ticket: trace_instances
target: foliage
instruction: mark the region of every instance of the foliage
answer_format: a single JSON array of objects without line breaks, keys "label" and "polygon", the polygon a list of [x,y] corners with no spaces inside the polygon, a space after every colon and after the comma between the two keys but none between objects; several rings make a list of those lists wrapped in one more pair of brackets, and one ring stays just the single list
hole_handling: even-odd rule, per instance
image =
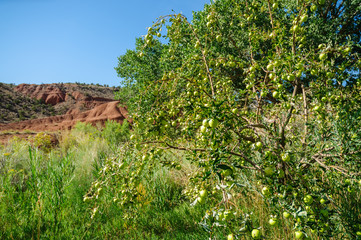
[{"label": "foliage", "polygon": [[[161,158],[160,150],[186,151],[189,159],[199,169],[190,176],[187,191],[194,205],[203,204],[207,192],[214,191],[218,197],[211,200],[213,207],[209,208],[201,222],[212,238],[217,231],[217,227],[226,227],[230,233],[240,237],[254,234],[256,228],[267,229],[256,220],[251,218],[248,209],[239,209],[233,196],[239,192],[256,193],[264,198],[272,219],[289,219],[296,237],[307,238],[313,235],[323,238],[357,239],[361,233],[360,211],[351,207],[359,205],[361,154],[360,115],[361,109],[360,48],[360,1],[241,1],[220,0],[205,6],[204,10],[194,14],[194,20],[190,23],[181,13],[162,17],[150,28],[143,41],[138,39],[136,49],[128,52],[119,58],[118,75],[125,78],[125,88],[134,93],[129,99],[129,107],[134,121],[133,150],[129,149],[121,159],[133,159],[132,164],[127,164],[129,171],[137,174],[126,179],[113,163],[104,166],[109,172],[104,174],[104,186],[113,181],[118,182],[120,206],[128,210],[131,217],[138,216],[136,187],[139,183],[139,176],[151,171],[154,163],[160,161],[167,166],[172,166],[171,162]],[[154,54],[160,43],[154,37],[161,37],[162,28],[167,28],[166,43]],[[159,67],[153,76],[149,77],[150,71],[143,72],[149,63]],[[253,174],[259,184],[245,184],[245,177]],[[235,218],[224,217],[225,212],[236,214]],[[115,179],[113,174],[119,174],[120,179]]]},{"label": "foliage", "polygon": [[101,133],[102,137],[106,139],[110,144],[114,145],[118,145],[122,142],[126,141],[129,137],[129,124],[127,120],[124,120],[122,124],[119,123],[115,121],[110,121],[108,120],[105,124],[105,126]]},{"label": "foliage", "polygon": [[43,132],[41,132],[34,136],[33,141],[33,145],[37,148],[39,148],[43,150],[44,151],[50,151],[51,148],[53,144],[52,141],[53,137],[50,135]]},{"label": "foliage", "polygon": [[123,87],[120,91],[116,93],[116,97],[123,103],[127,103],[132,100],[132,96],[139,94],[138,88],[135,86],[141,85],[145,87],[148,81],[152,81],[156,80],[160,78],[163,71],[163,68],[159,61],[159,59],[164,51],[164,46],[159,41],[155,40],[151,48],[148,48],[144,51],[147,53],[145,57],[141,51],[145,43],[144,39],[138,38],[136,40],[136,50],[127,50],[126,54],[118,58],[120,64],[115,68],[120,77],[124,78]]},{"label": "foliage", "polygon": [[75,131],[77,131],[85,134],[96,135],[99,133],[97,129],[97,128],[90,124],[85,122],[77,122],[74,127]]}]

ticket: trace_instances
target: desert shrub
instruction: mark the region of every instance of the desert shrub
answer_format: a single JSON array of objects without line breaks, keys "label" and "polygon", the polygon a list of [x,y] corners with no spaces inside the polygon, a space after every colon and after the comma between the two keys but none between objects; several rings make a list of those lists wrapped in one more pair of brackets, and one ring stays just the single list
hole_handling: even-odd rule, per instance
[{"label": "desert shrub", "polygon": [[88,134],[96,136],[100,133],[99,132],[97,128],[88,123],[82,122],[77,122],[74,127],[74,130],[80,132],[84,134]]},{"label": "desert shrub", "polygon": [[53,143],[52,145],[52,141],[53,137],[50,135],[43,132],[40,132],[34,136],[32,140],[35,147],[47,152],[48,152],[51,150]]},{"label": "desert shrub", "polygon": [[125,141],[129,138],[129,126],[130,128],[128,121],[125,119],[122,124],[119,123],[115,121],[106,121],[105,126],[102,130],[101,134],[103,138],[105,138],[110,144],[115,145]]}]

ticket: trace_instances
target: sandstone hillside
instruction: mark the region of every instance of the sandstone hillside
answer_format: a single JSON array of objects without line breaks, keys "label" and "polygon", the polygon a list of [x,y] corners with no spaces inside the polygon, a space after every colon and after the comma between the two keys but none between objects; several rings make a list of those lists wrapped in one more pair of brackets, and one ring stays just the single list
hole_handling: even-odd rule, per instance
[{"label": "sandstone hillside", "polygon": [[93,109],[95,107],[105,103],[114,101],[114,93],[117,89],[112,87],[108,87],[97,85],[75,84],[71,83],[65,84],[44,84],[40,85],[30,84],[21,84],[17,86],[9,84],[0,83],[0,123],[11,123],[26,120],[42,118],[69,113],[79,113]]}]

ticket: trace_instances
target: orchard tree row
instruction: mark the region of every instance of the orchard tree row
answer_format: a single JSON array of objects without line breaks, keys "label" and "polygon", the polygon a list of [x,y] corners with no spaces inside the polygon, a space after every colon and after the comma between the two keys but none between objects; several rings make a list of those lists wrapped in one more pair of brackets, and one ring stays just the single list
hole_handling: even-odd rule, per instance
[{"label": "orchard tree row", "polygon": [[[306,239],[313,234],[324,239],[335,237],[352,239],[361,238],[361,81],[360,76],[361,58],[361,0],[334,1],[294,0],[277,1],[239,0],[219,0],[206,5],[202,11],[195,12],[191,21],[179,13],[161,17],[148,29],[148,34],[136,40],[135,50],[129,50],[119,58],[119,64],[116,68],[124,86],[117,96],[128,105],[133,121],[134,133],[123,157],[132,161],[109,162],[104,169],[104,178],[94,186],[92,198],[97,199],[97,188],[106,186],[118,194],[114,200],[129,213],[129,217],[134,217],[140,204],[137,190],[142,173],[151,171],[155,162],[161,161],[170,167],[179,168],[179,163],[162,161],[166,152],[182,151],[198,169],[190,178],[190,184],[184,193],[192,204],[201,204],[207,201],[213,201],[213,206],[199,222],[211,233],[217,227],[227,227],[228,222],[237,223],[239,228],[229,228],[228,240],[235,239],[243,235],[258,239],[262,238],[262,226],[252,220],[247,212],[241,210],[233,203],[232,192],[256,192],[262,196],[271,213],[269,224],[276,225],[281,217],[292,222],[295,239]],[[256,177],[257,181],[245,185],[244,175]]]}]

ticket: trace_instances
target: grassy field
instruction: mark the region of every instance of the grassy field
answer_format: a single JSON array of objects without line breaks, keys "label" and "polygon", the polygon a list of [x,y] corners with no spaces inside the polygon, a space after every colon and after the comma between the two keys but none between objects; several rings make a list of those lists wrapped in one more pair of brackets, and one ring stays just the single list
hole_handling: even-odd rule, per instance
[{"label": "grassy field", "polygon": [[[105,188],[97,206],[94,201],[84,201],[95,182],[102,178],[102,167],[106,161],[116,161],[120,156],[122,147],[128,140],[129,130],[115,123],[109,123],[103,131],[89,125],[79,124],[72,131],[62,133],[58,145],[54,146],[48,141],[46,134],[39,134],[31,142],[14,138],[8,145],[0,147],[0,239],[191,239],[226,239],[228,233],[218,226],[211,233],[202,227],[202,222],[213,203],[222,197],[211,193],[204,203],[193,205],[194,197],[187,193],[188,180],[195,169],[184,154],[175,152],[161,158],[181,163],[179,167],[163,167],[160,159],[147,174],[141,176],[137,189],[141,203],[132,208],[119,207],[118,201],[112,201],[117,193]],[[244,188],[233,187],[232,200],[234,213],[249,213],[249,217],[260,225],[270,239],[293,239],[292,230],[287,220],[281,218],[276,226],[269,226],[268,221],[271,214],[258,191],[251,188],[254,176],[243,175]],[[233,221],[227,222],[234,225],[234,231],[238,231],[239,221],[247,221],[231,215]],[[242,239],[249,239],[249,236],[242,236]],[[96,208],[98,214],[93,214]],[[113,185],[108,189],[114,189]]]}]

